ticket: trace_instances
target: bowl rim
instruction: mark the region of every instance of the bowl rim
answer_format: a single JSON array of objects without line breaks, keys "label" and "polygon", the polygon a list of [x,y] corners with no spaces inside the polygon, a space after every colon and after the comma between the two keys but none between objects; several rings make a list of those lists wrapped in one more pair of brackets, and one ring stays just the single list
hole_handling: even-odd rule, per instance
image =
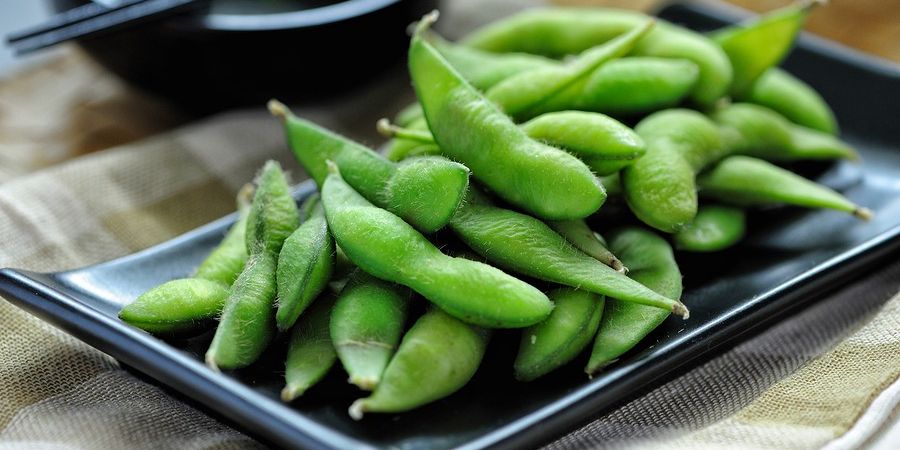
[{"label": "bowl rim", "polygon": [[346,0],[337,3],[303,10],[268,14],[208,14],[184,17],[188,25],[205,29],[219,31],[255,31],[280,30],[318,26],[342,21],[369,14],[406,0]]}]

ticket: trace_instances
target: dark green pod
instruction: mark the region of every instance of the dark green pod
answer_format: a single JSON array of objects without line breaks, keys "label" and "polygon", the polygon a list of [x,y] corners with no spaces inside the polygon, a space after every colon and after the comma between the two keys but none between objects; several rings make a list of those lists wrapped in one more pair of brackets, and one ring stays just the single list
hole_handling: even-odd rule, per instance
[{"label": "dark green pod", "polygon": [[329,327],[330,317],[335,300],[332,295],[323,295],[310,306],[309,311],[300,318],[292,329],[290,335],[285,366],[285,378],[286,384],[281,393],[282,400],[286,402],[292,401],[299,397],[326,375],[336,361],[336,353],[329,334]]},{"label": "dark green pod", "polygon": [[518,354],[514,364],[515,378],[521,381],[530,381],[540,377],[564,365],[580,354],[595,335],[599,325],[604,306],[604,297],[587,291],[581,291],[570,288],[561,288],[547,294],[556,305],[551,314],[545,321],[527,328],[523,332]]},{"label": "dark green pod", "polygon": [[222,309],[229,294],[228,286],[216,281],[192,278],[172,280],[149,290],[124,307],[118,315],[123,321],[154,334],[169,335],[180,335],[191,334],[202,331],[211,325]]},{"label": "dark green pod", "polygon": [[706,252],[719,251],[732,246],[741,240],[744,235],[746,227],[745,213],[740,209],[732,207],[713,205],[705,205],[700,207],[694,221],[677,232],[673,236],[676,247],[681,250],[696,252]]},{"label": "dark green pod", "polygon": [[290,328],[306,308],[326,287],[331,278],[335,263],[335,244],[328,230],[326,221],[323,213],[307,220],[286,240],[279,255],[276,276],[278,295],[276,321],[279,330],[284,331]]},{"label": "dark green pod", "polygon": [[349,376],[349,382],[365,390],[373,390],[379,383],[382,375],[396,349],[402,334],[411,293],[408,288],[379,280],[358,269],[339,296],[331,316],[330,329],[331,339],[344,368]]},{"label": "dark green pod", "polygon": [[[664,296],[677,299],[681,297],[682,289],[682,278],[671,248],[665,240],[653,233],[639,228],[627,228],[610,234],[610,247],[629,268],[629,277]],[[609,297],[607,301],[601,322],[586,371],[589,374],[593,374],[632,348],[665,320],[669,316],[662,310],[630,302],[625,302]]]},{"label": "dark green pod", "polygon": [[488,330],[477,328],[462,322],[436,308],[432,308],[418,320],[403,338],[397,351],[385,371],[382,379],[370,397],[354,401],[349,410],[350,416],[359,421],[366,412],[401,412],[413,409],[450,395],[465,385],[475,373],[484,355],[489,336]]}]

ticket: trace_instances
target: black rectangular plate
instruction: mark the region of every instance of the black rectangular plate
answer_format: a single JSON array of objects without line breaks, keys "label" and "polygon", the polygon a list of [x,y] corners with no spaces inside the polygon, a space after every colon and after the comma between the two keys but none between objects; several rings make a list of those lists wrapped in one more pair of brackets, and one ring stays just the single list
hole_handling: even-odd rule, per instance
[{"label": "black rectangular plate", "polygon": [[[214,373],[199,360],[208,337],[169,344],[122,323],[115,316],[121,306],[152,286],[188,274],[217,242],[234,218],[229,216],[168,242],[115,261],[63,273],[43,274],[7,269],[0,272],[0,292],[7,299],[200,404],[253,435],[278,446],[316,448],[510,448],[540,444],[616,405],[655,379],[698,360],[726,342],[733,342],[749,329],[783,318],[788,313],[900,248],[900,131],[895,123],[900,114],[900,73],[896,66],[805,36],[784,66],[817,88],[836,110],[846,140],[860,150],[865,164],[840,163],[820,172],[819,179],[876,212],[875,220],[864,223],[837,212],[784,209],[754,214],[746,242],[723,254],[699,256],[678,255],[685,268],[686,291],[683,299],[693,312],[690,321],[671,319],[636,349],[591,381],[580,372],[583,359],[534,383],[513,382],[510,370],[517,340],[513,332],[498,333],[481,369],[469,385],[456,394],[411,413],[384,416],[372,415],[357,423],[345,413],[351,401],[361,395],[343,382],[343,376],[335,373],[292,406],[279,402],[283,349],[276,347],[259,367],[230,374]],[[661,11],[661,17],[698,29],[712,28],[734,20],[721,12],[676,4]],[[310,194],[314,187],[308,183],[298,187],[297,198]]]}]

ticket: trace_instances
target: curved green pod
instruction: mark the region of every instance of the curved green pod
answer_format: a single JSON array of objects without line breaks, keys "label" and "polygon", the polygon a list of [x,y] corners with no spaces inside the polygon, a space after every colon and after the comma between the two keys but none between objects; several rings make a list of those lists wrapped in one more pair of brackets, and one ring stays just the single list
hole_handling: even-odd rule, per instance
[{"label": "curved green pod", "polygon": [[627,273],[627,269],[622,263],[607,247],[604,240],[599,235],[589,228],[585,221],[580,220],[558,221],[549,221],[547,224],[574,246],[583,252],[591,256],[620,273]]},{"label": "curved green pod", "polygon": [[275,322],[274,305],[276,294],[276,266],[278,254],[285,240],[299,225],[299,215],[296,204],[291,195],[290,188],[278,163],[270,161],[265,164],[256,181],[257,186],[248,218],[246,235],[249,258],[243,270],[233,285],[224,307],[215,335],[205,356],[206,363],[214,369],[233,369],[247,366],[256,360],[268,345],[275,333]]},{"label": "curved green pod", "polygon": [[237,196],[238,210],[238,219],[229,229],[222,241],[197,268],[194,277],[213,281],[217,281],[229,286],[233,283],[243,268],[248,257],[246,242],[246,225],[250,207],[250,203],[253,193],[253,188],[251,184],[247,184],[239,192]]},{"label": "curved green pod", "polygon": [[810,208],[823,208],[846,212],[865,220],[871,218],[872,212],[866,208],[857,205],[838,192],[762,160],[744,156],[731,156],[723,160],[699,177],[698,182],[702,196],[726,203],[744,206],[775,204],[781,203]]},{"label": "curved green pod", "polygon": [[776,112],[763,106],[747,103],[736,103],[712,113],[710,117],[722,128],[721,132],[724,146],[730,154],[741,154],[769,160],[780,161],[827,159],[858,159],[858,154],[850,147],[832,135],[793,124]]},{"label": "curved green pod", "polygon": [[408,288],[382,281],[371,276],[357,269],[341,292],[331,314],[330,327],[331,340],[342,364],[349,377],[349,382],[364,390],[372,390],[379,384],[382,375],[396,349],[402,334],[411,293]]},{"label": "curved green pod", "polygon": [[335,261],[335,244],[328,230],[323,210],[319,207],[320,212],[307,220],[285,241],[278,258],[276,275],[277,291],[277,302],[276,323],[279,330],[284,331],[290,328],[307,307],[327,286],[334,271]]},{"label": "curved green pod", "polygon": [[220,282],[195,278],[188,278],[169,281],[153,288],[142,294],[132,302],[124,306],[117,316],[124,321],[153,334],[170,335],[180,335],[196,333],[205,329],[211,324],[221,311],[229,294],[228,286]]},{"label": "curved green pod", "polygon": [[322,190],[322,197],[329,227],[338,245],[357,266],[375,277],[407,286],[450,314],[462,320],[478,325],[501,328],[523,327],[539,322],[549,315],[553,305],[545,295],[532,286],[488,265],[462,258],[454,258],[444,254],[423,236],[397,216],[374,206],[350,187],[335,170],[334,174],[328,176]]},{"label": "curved green pod", "polygon": [[[542,114],[519,126],[531,138],[564,150],[578,157],[598,175],[606,175],[611,174],[630,164],[645,153],[645,143],[631,128],[608,116],[598,113],[579,111],[561,111]],[[440,148],[435,144],[424,122],[415,121],[412,128],[401,128],[379,121],[379,131],[394,138],[388,151],[391,159],[403,159],[420,146],[427,146],[429,152],[440,152]]]},{"label": "curved green pod", "polygon": [[595,335],[599,325],[604,306],[604,297],[587,291],[582,291],[570,288],[563,288],[552,291],[548,295],[556,306],[550,316],[544,321],[523,330],[518,354],[514,364],[515,379],[522,381],[530,381],[540,377],[566,364],[580,354]]},{"label": "curved green pod", "polygon": [[673,239],[678,249],[695,252],[708,252],[719,251],[732,246],[741,240],[746,230],[746,219],[744,211],[738,208],[716,205],[701,205],[694,221],[674,234]]},{"label": "curved green pod", "polygon": [[326,161],[330,160],[342,166],[347,181],[372,202],[395,213],[424,233],[431,233],[443,227],[456,210],[468,186],[469,170],[461,164],[438,157],[417,159],[401,165],[389,161],[370,149],[292,114],[286,106],[273,100],[269,102],[269,110],[283,121],[290,146],[296,158],[320,188],[327,174]]},{"label": "curved green pod", "polygon": [[[524,52],[556,57],[580,53],[587,49],[606,42],[648,20],[647,16],[636,12],[606,8],[575,8],[558,7],[530,9],[490,24],[474,32],[462,40],[463,45],[494,52]],[[691,60],[699,69],[699,79],[691,95],[692,99],[702,105],[710,105],[727,93],[732,81],[732,69],[729,59],[720,47],[707,38],[693,31],[667,23],[660,23],[656,28],[637,44],[632,53],[636,56],[648,56]]]},{"label": "curved green pod", "polygon": [[291,329],[285,365],[285,386],[281,392],[282,401],[289,402],[301,396],[311,387],[323,378],[329,371],[336,361],[336,353],[329,335],[329,326],[330,318],[335,301],[333,295],[323,295],[310,305],[309,311],[300,318],[295,326]]},{"label": "curved green pod", "polygon": [[[666,297],[678,299],[682,293],[682,277],[670,246],[664,239],[649,231],[638,228],[627,228],[614,231],[610,236],[610,246],[629,268],[629,277]],[[607,301],[586,370],[587,374],[593,374],[631,349],[669,316],[659,309],[629,302],[625,302],[609,297]]]},{"label": "curved green pod", "polygon": [[489,337],[489,331],[466,324],[436,308],[432,308],[421,316],[405,335],[384,373],[382,380],[369,397],[355,401],[349,408],[349,415],[358,421],[365,413],[374,412],[387,413],[408,411],[447,396],[464,386],[476,372],[484,355]]},{"label": "curved green pod", "polygon": [[518,74],[505,79],[495,85],[485,93],[486,97],[517,121],[523,121],[546,112],[557,111],[564,108],[560,103],[564,104],[574,95],[579,95],[584,89],[593,72],[609,61],[623,56],[633,49],[637,42],[649,33],[655,24],[652,20],[648,20],[608,42],[586,50],[568,62],[559,65],[540,68]]},{"label": "curved green pod", "polygon": [[646,145],[647,153],[621,171],[621,181],[628,206],[641,221],[653,227],[670,233],[678,230],[693,220],[697,210],[696,173],[708,164],[721,158],[725,153],[716,125],[700,113],[683,109],[671,109],[651,114],[639,123],[635,129]]},{"label": "curved green pod", "polygon": [[778,113],[795,124],[832,135],[837,135],[838,127],[834,114],[831,109],[821,96],[809,85],[785,71],[777,67],[764,72],[739,99],[743,101],[760,105],[768,108]]},{"label": "curved green pod", "polygon": [[796,3],[760,16],[737,25],[725,27],[711,34],[711,38],[722,48],[729,59],[733,68],[733,78],[730,90],[732,95],[739,95],[747,90],[764,72],[778,65],[791,49],[803,26],[811,8],[819,3],[819,1],[806,1]]},{"label": "curved green pod", "polygon": [[564,106],[568,109],[599,112],[615,116],[644,114],[675,106],[680,103],[694,90],[699,78],[699,69],[695,63],[686,59],[680,59],[653,57],[625,57],[605,63],[591,75],[580,92],[570,98],[568,104],[563,102],[560,107]]},{"label": "curved green pod", "polygon": [[598,209],[605,199],[603,188],[588,167],[575,157],[563,151],[533,140],[456,72],[449,64],[421,35],[437,17],[429,14],[420,22],[413,37],[409,52],[409,66],[415,89],[423,107],[428,124],[442,152],[450,158],[462,162],[472,170],[473,175],[504,199],[538,216],[549,219],[565,219],[586,217]]},{"label": "curved green pod", "polygon": [[494,264],[528,276],[625,300],[652,306],[686,318],[688,314],[687,308],[678,301],[662,296],[577,249],[543,222],[528,215],[490,205],[481,195],[477,196],[474,192],[451,222],[450,227],[459,238],[476,252]]}]

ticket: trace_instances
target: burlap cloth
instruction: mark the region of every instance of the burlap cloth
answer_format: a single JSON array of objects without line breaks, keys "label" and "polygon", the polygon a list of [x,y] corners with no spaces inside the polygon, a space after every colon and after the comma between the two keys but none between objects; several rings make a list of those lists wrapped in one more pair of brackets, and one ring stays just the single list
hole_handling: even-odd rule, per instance
[{"label": "burlap cloth", "polygon": [[[278,125],[261,108],[224,114],[151,137],[135,140],[184,120],[163,104],[128,90],[71,48],[41,65],[0,83],[0,265],[50,272],[95,263],[127,254],[165,240],[230,212],[234,193],[267,158],[279,159],[293,170],[295,179],[303,178],[287,151]],[[617,447],[752,448],[854,448],[871,441],[897,412],[900,390],[900,261],[887,265],[822,298],[811,307],[684,374],[653,387],[634,400],[549,445],[553,448]],[[253,448],[262,445],[123,371],[114,360],[0,299],[0,449]],[[410,96],[401,67],[365,89],[329,103],[303,108],[297,112],[370,144],[379,143],[372,127],[374,120],[399,108]],[[474,1],[449,2],[444,27],[461,30],[515,7],[522,2],[494,2],[488,13]],[[128,141],[132,143],[56,163],[90,150]]]}]

